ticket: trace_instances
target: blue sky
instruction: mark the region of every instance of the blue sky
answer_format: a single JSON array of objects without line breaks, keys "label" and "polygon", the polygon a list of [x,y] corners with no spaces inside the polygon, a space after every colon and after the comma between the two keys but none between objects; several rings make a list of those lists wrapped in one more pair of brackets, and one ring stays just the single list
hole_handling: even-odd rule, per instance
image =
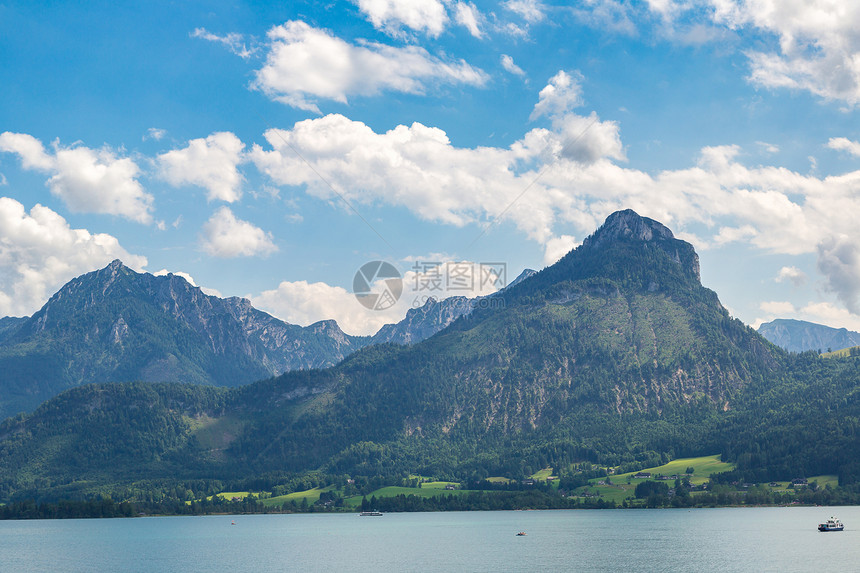
[{"label": "blue sky", "polygon": [[[781,1],[777,11],[768,0],[584,0],[577,2],[418,0],[354,0],[323,3],[165,2],[136,3],[6,2],[0,8],[0,315],[31,315],[67,280],[118,258],[137,270],[182,273],[209,292],[250,298],[255,305],[297,325],[334,317],[348,333],[367,334],[398,318],[428,295],[420,278],[468,263],[476,277],[490,263],[504,263],[507,275],[432,295],[486,294],[526,268],[542,268],[581,242],[614,210],[628,208],[661,221],[698,249],[703,279],[735,316],[752,325],[777,317],[800,318],[860,331],[860,126],[857,121],[860,90],[860,6],[850,0]],[[371,259],[389,261],[404,274],[406,289],[398,304],[384,311],[367,310],[351,294],[355,271]]]}]

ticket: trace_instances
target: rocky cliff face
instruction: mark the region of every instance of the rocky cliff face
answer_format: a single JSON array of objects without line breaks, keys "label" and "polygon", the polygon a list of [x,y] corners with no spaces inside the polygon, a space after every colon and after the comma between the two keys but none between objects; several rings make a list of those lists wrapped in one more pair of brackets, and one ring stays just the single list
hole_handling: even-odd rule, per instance
[{"label": "rocky cliff face", "polygon": [[683,267],[685,272],[699,281],[700,273],[698,256],[690,243],[676,239],[670,229],[661,223],[649,218],[640,216],[634,211],[630,209],[616,212],[609,216],[601,227],[590,236],[583,241],[583,247],[594,249],[599,249],[607,245],[616,244],[620,241],[631,241],[654,244],[667,253],[674,260]]}]

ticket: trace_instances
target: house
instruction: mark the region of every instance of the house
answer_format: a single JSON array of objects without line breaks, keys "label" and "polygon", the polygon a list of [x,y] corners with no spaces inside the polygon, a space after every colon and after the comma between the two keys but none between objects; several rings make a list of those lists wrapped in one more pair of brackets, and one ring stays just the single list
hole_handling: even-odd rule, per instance
[{"label": "house", "polygon": [[449,484],[451,483],[447,484],[446,484],[444,489],[447,490],[455,490],[456,488],[457,487],[453,484]]},{"label": "house", "polygon": [[650,479],[652,474],[649,472],[638,472],[632,477],[639,479]]},{"label": "house", "polygon": [[795,486],[804,485],[808,485],[808,480],[805,478],[794,478],[791,483]]}]

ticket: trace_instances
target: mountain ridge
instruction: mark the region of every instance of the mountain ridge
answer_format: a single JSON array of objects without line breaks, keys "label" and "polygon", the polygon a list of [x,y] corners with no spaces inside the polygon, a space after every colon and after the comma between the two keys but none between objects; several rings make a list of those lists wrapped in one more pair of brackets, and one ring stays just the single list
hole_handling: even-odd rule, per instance
[{"label": "mountain ridge", "polygon": [[822,352],[828,352],[856,346],[860,346],[860,333],[811,322],[793,319],[777,319],[761,324],[756,330],[771,342],[789,351],[800,352],[812,350]]},{"label": "mountain ridge", "polygon": [[65,388],[86,383],[112,381],[170,381],[233,386],[296,369],[318,368],[332,365],[370,340],[345,334],[334,322],[321,321],[306,327],[291,325],[254,308],[247,299],[233,297],[224,299],[206,294],[177,274],[160,276],[132,271],[117,259],[105,267],[72,279],[29,318],[17,320],[0,334],[0,364],[9,374],[4,380],[2,413],[9,414],[32,407]]}]

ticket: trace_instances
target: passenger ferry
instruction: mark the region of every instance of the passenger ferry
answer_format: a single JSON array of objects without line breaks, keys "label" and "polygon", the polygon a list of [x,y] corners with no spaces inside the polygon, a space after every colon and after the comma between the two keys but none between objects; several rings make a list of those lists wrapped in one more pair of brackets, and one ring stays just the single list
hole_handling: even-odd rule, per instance
[{"label": "passenger ferry", "polygon": [[827,521],[818,525],[818,530],[822,532],[835,531],[843,531],[844,527],[841,521],[834,517],[830,517]]}]

